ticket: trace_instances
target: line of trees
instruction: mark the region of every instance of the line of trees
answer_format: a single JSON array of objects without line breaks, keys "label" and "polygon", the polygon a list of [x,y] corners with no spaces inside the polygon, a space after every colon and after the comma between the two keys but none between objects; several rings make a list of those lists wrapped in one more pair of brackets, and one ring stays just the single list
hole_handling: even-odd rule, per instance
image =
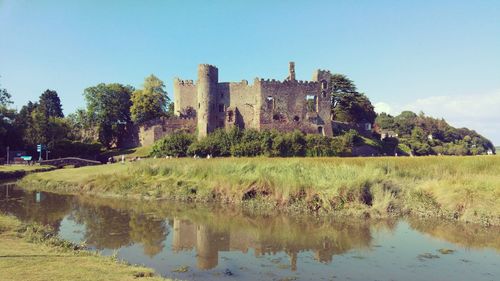
[{"label": "line of trees", "polygon": [[86,102],[86,108],[79,109],[65,117],[63,109],[58,93],[48,89],[41,94],[36,102],[30,101],[18,111],[11,108],[12,102],[12,95],[5,89],[0,86],[0,155],[5,155],[7,146],[12,150],[24,150],[34,156],[36,144],[45,144],[53,157],[75,156],[95,158],[103,149],[126,146],[136,125],[155,118],[171,114],[168,110],[170,102],[163,81],[152,75],[145,78],[143,88],[137,89],[131,86],[114,83],[106,84],[102,83],[85,89],[83,94]]}]

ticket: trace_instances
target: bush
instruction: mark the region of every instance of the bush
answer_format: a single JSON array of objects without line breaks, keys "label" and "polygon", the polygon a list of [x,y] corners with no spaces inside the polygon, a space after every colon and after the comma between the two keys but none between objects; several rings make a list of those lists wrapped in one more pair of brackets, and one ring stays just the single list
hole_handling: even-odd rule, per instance
[{"label": "bush", "polygon": [[77,157],[91,159],[96,159],[102,149],[102,145],[99,143],[85,143],[77,141],[63,140],[56,143],[51,149],[51,155],[50,153],[51,158]]},{"label": "bush", "polygon": [[307,135],[306,138],[306,155],[309,156],[315,157],[328,156],[334,156],[335,152],[332,145],[332,140],[331,138],[319,135]]},{"label": "bush", "polygon": [[169,135],[161,139],[154,144],[152,149],[151,156],[155,156],[160,157],[169,156],[182,157],[187,156],[188,148],[195,140],[194,136],[189,134],[184,133],[175,134]]},{"label": "bush", "polygon": [[267,157],[298,157],[309,156],[313,157],[324,156],[350,156],[353,147],[356,142],[362,141],[357,132],[353,130],[349,131],[345,134],[334,138],[318,135],[307,135],[297,130],[290,133],[281,133],[277,131],[269,131],[267,130],[260,132],[254,129],[250,129],[243,131],[236,127],[229,129],[230,130],[219,129],[197,141],[193,135],[183,134],[170,135],[155,143],[153,147],[151,155],[163,157],[168,155],[181,157],[186,155],[204,157],[208,155],[215,157],[225,157],[229,156],[240,157],[269,156]]}]

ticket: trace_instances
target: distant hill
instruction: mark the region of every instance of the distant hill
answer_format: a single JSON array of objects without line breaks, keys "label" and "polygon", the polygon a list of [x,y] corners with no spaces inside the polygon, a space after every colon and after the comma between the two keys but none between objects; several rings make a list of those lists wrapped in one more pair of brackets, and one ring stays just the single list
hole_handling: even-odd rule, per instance
[{"label": "distant hill", "polygon": [[[386,138],[392,143],[382,143],[385,147],[389,146],[389,151],[393,151],[394,144],[403,153],[417,155],[477,155],[486,154],[495,148],[492,142],[475,131],[467,128],[456,128],[450,125],[443,119],[434,118],[427,116],[423,113],[417,114],[410,111],[405,111],[397,116],[393,116],[383,113],[379,114],[376,118],[375,123],[375,131],[380,134],[381,138],[389,136],[395,136],[392,138]],[[495,150],[499,151],[498,146]]]}]

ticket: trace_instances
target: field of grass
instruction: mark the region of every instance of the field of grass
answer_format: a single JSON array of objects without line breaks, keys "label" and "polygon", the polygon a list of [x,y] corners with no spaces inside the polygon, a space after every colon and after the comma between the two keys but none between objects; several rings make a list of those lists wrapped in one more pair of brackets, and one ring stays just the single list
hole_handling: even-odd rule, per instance
[{"label": "field of grass", "polygon": [[24,225],[15,218],[0,213],[0,256],[1,280],[28,280],[32,281],[51,280],[57,281],[61,280],[135,280],[139,277],[149,277],[145,280],[166,280],[155,276],[151,269],[138,266],[133,266],[122,263],[111,257],[104,257],[92,252],[81,250],[79,245],[75,245],[51,235],[47,228],[37,225]]},{"label": "field of grass", "polygon": [[488,225],[500,225],[500,156],[453,157],[433,156],[429,157],[333,158],[231,158],[209,159],[151,159],[131,163],[60,170],[29,175],[20,181],[21,186],[31,189],[71,193],[84,193],[102,196],[116,196],[150,198],[164,198],[188,201],[212,201],[234,204],[259,210],[323,214],[331,214],[382,217],[411,214],[426,217],[438,217]]},{"label": "field of grass", "polygon": [[56,168],[51,166],[30,165],[32,166],[24,165],[0,165],[0,180],[3,180],[17,178],[24,176],[25,174],[44,171],[48,171]]}]

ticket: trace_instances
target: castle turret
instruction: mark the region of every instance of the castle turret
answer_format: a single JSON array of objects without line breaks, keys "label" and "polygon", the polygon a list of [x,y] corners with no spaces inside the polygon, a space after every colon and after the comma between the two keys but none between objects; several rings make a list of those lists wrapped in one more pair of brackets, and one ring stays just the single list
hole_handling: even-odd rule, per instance
[{"label": "castle turret", "polygon": [[215,110],[216,106],[217,89],[218,81],[218,69],[214,66],[206,64],[201,64],[198,68],[197,96],[198,106],[197,112],[198,126],[198,137],[204,137],[215,129],[216,119],[216,114]]},{"label": "castle turret", "polygon": [[295,72],[295,63],[293,62],[289,62],[289,73],[288,80],[294,81],[296,79]]}]

